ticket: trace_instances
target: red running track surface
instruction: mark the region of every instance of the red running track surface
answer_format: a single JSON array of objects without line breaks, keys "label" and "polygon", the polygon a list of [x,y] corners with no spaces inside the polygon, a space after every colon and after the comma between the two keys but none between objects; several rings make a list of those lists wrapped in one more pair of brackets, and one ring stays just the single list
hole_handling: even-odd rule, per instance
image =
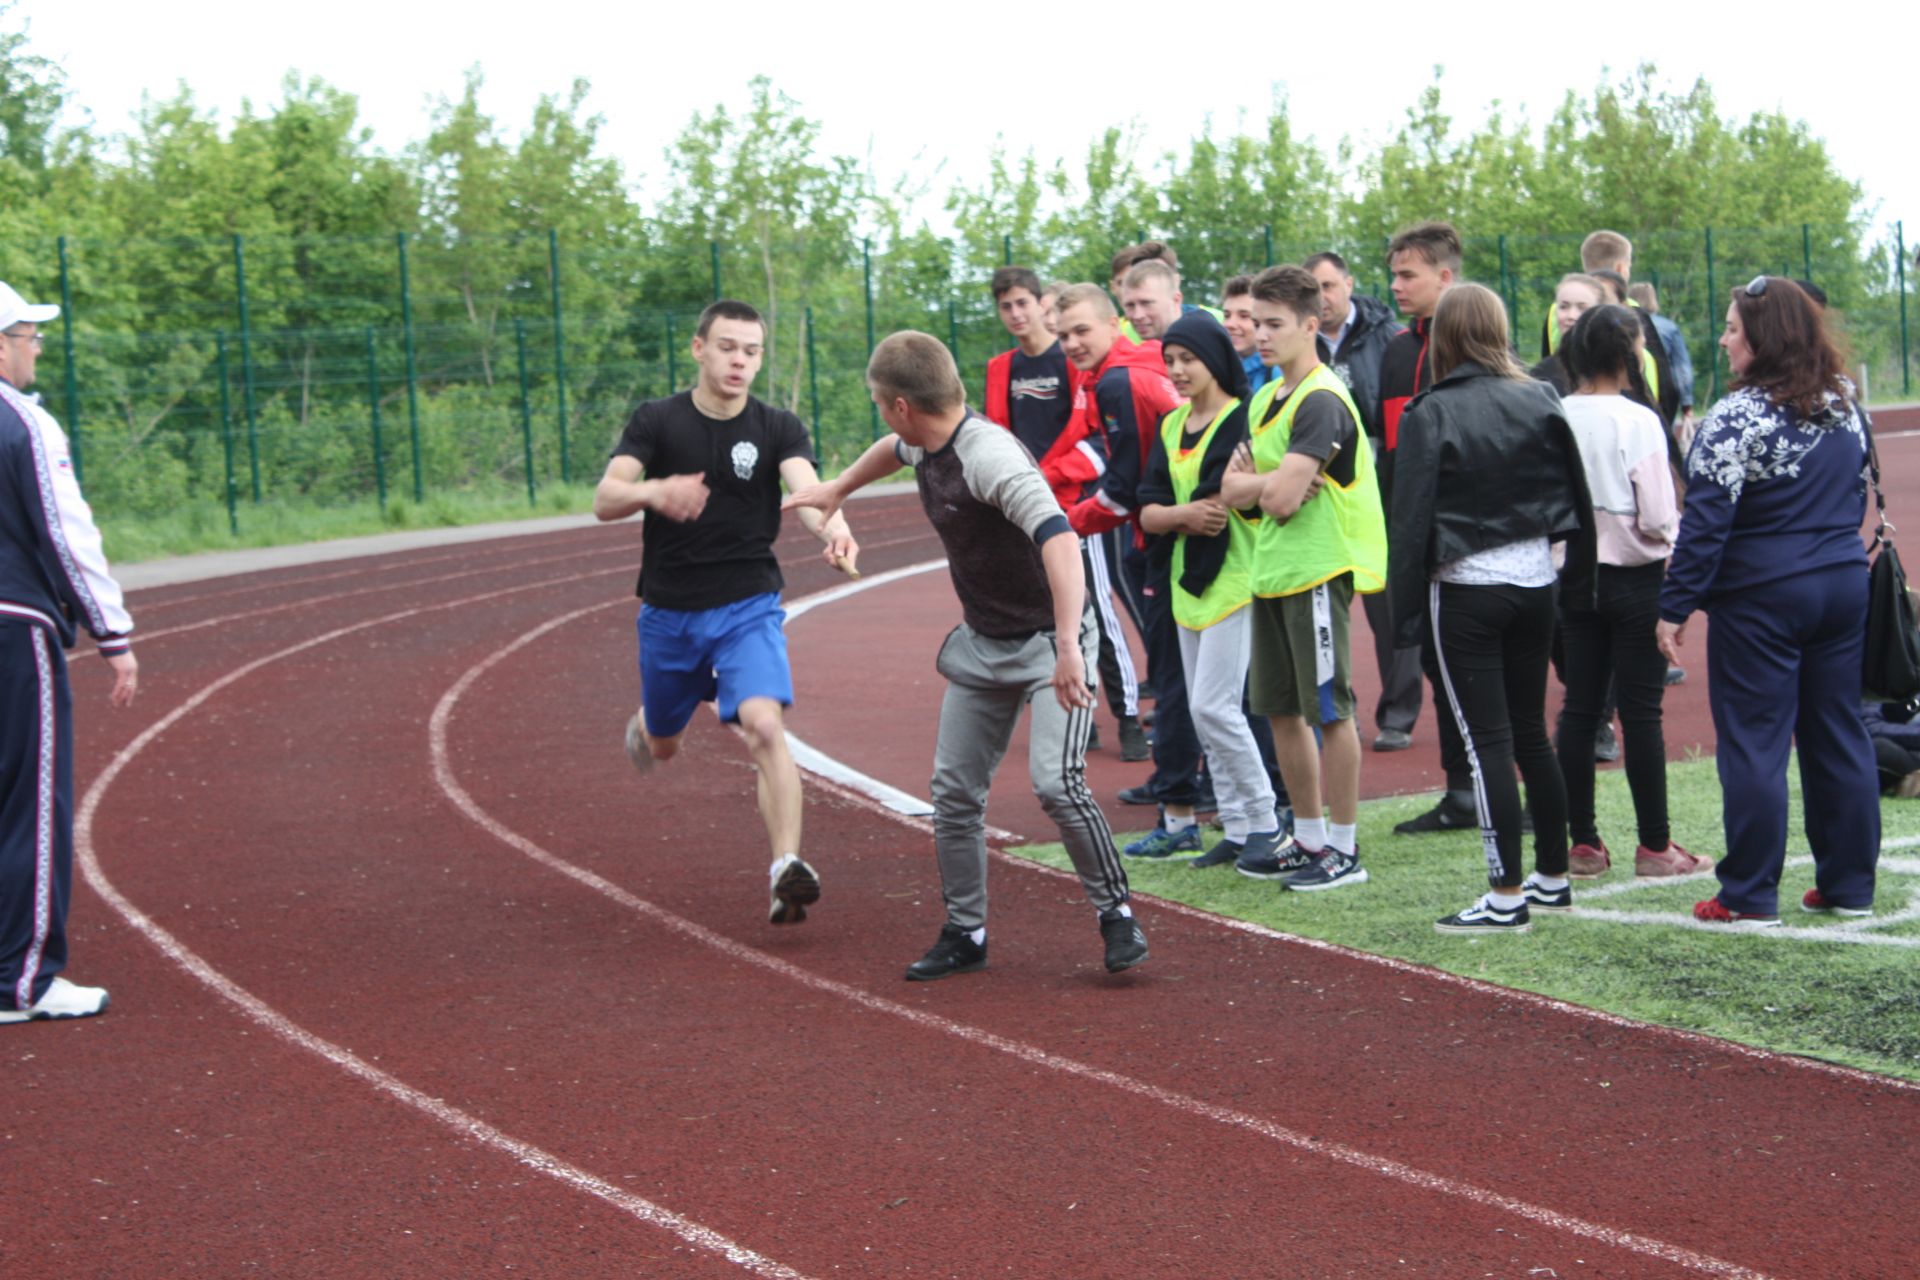
[{"label": "red running track surface", "polygon": [[[1006,861],[995,864],[993,968],[924,988],[898,976],[938,928],[938,896],[926,834],[825,789],[809,788],[808,836],[827,894],[806,926],[765,926],[764,848],[740,745],[703,715],[683,760],[636,780],[616,746],[632,692],[632,528],[608,528],[424,552],[140,593],[144,698],[133,714],[107,714],[103,673],[80,663],[82,842],[93,871],[76,893],[73,976],[113,988],[109,1017],[7,1030],[0,1274],[370,1276],[1066,1275],[1120,1270],[1143,1276],[1892,1276],[1908,1272],[1920,1246],[1905,1192],[1920,1184],[1920,1090],[1599,1017],[1538,1000],[1142,903],[1155,956],[1131,975],[1104,974],[1092,915],[1070,880]],[[933,695],[930,654],[875,633],[844,657],[873,683],[867,700],[829,698],[804,664],[795,731],[827,750],[867,740]],[[870,574],[938,555],[911,498],[857,511]],[[838,581],[797,533],[782,541],[794,600]]]}]

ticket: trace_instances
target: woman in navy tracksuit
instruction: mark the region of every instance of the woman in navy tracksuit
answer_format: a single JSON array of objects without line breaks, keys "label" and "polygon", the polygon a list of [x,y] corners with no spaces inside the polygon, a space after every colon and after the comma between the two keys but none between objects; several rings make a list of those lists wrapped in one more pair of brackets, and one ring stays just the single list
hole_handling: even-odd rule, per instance
[{"label": "woman in navy tracksuit", "polygon": [[1865,516],[1868,428],[1820,311],[1796,284],[1764,275],[1735,293],[1722,338],[1736,387],[1705,418],[1688,455],[1685,513],[1660,599],[1660,645],[1672,662],[1694,609],[1709,612],[1709,696],[1717,737],[1727,853],[1717,866],[1720,893],[1694,907],[1698,919],[1750,928],[1778,925],[1777,893],[1787,845],[1787,752],[1798,741],[1807,839],[1816,863],[1816,886],[1801,903],[1810,911],[1864,916],[1872,907],[1881,824],[1873,750],[1858,711],[1867,602],[1866,555],[1859,531]]}]

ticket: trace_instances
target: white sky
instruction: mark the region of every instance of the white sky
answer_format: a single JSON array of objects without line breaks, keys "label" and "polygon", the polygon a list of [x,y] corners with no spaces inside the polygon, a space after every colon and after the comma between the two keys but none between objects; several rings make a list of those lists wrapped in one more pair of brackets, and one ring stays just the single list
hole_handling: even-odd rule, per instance
[{"label": "white sky", "polygon": [[[62,64],[74,96],[104,132],[128,129],[144,92],[165,97],[182,81],[227,120],[247,98],[262,110],[278,100],[281,77],[293,68],[355,94],[378,145],[391,152],[426,134],[432,101],[460,93],[464,68],[479,63],[487,79],[481,102],[514,137],[541,93],[563,94],[576,75],[592,82],[589,107],[607,117],[603,141],[645,192],[658,193],[665,147],[696,109],[744,104],[748,78],[762,72],[823,126],[827,151],[870,156],[882,182],[943,165],[928,212],[934,214],[952,175],[976,180],[997,134],[1012,152],[1077,160],[1100,129],[1137,120],[1146,132],[1143,160],[1180,146],[1212,115],[1218,132],[1263,122],[1276,90],[1288,93],[1296,134],[1369,144],[1391,133],[1439,63],[1445,67],[1444,102],[1463,126],[1478,122],[1496,97],[1509,113],[1543,121],[1568,89],[1588,94],[1608,67],[1616,80],[1647,59],[1676,91],[1705,76],[1726,116],[1780,108],[1825,140],[1842,171],[1862,183],[1875,229],[1905,218],[1910,252],[1920,236],[1920,190],[1906,80],[1920,70],[1920,34],[1890,6],[1839,0],[1815,8],[1760,0],[1738,8],[1737,25],[1696,5],[1621,4],[1615,38],[1596,39],[1601,5],[1383,0],[1270,6],[1188,8],[1123,0],[1084,5],[729,3],[618,6],[598,0],[476,0],[450,5],[343,0],[283,8],[253,0],[188,0],[165,6],[116,0],[17,5],[3,21],[28,24],[29,50]],[[1187,52],[1199,40],[1221,53]]]}]

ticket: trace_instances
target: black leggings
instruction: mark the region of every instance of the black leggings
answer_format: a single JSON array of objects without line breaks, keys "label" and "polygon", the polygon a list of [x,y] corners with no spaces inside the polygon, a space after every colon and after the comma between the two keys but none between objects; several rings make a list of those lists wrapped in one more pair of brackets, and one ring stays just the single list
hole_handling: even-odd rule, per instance
[{"label": "black leggings", "polygon": [[1610,684],[1615,694],[1622,726],[1625,770],[1635,809],[1639,844],[1654,852],[1667,848],[1670,837],[1662,711],[1667,664],[1657,645],[1658,602],[1664,576],[1665,561],[1630,567],[1599,565],[1597,610],[1561,609],[1560,623],[1564,655],[1565,698],[1558,727],[1558,759],[1568,795],[1570,836],[1575,844],[1600,844],[1595,812],[1594,736],[1605,716]]},{"label": "black leggings", "polygon": [[1521,883],[1522,823],[1516,764],[1527,785],[1527,805],[1535,825],[1535,869],[1548,876],[1564,876],[1568,870],[1567,794],[1545,727],[1546,684],[1554,625],[1553,587],[1431,585],[1429,602],[1442,690],[1460,728],[1473,780],[1490,883],[1498,889]]}]

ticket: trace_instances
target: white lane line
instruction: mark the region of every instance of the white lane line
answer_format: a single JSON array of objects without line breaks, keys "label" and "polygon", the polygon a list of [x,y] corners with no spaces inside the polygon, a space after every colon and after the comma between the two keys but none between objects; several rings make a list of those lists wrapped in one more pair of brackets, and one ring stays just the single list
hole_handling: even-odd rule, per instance
[{"label": "white lane line", "polygon": [[[449,688],[435,709],[429,724],[429,749],[435,781],[454,806],[487,833],[531,860],[606,897],[646,919],[736,960],[878,1013],[1063,1074],[1105,1085],[1194,1117],[1233,1128],[1409,1186],[1515,1216],[1536,1225],[1729,1280],[1766,1280],[1763,1272],[1655,1238],[1588,1221],[1485,1188],[1283,1126],[1263,1117],[1206,1102],[1182,1093],[1055,1054],[1037,1046],[921,1010],[806,970],[657,906],[592,871],[565,860],[495,819],[461,786],[451,766],[446,733],[456,703],[491,668],[539,638],[586,614],[589,608],[560,616],[532,629],[470,668]],[[850,584],[827,593],[842,597],[862,584]]]},{"label": "white lane line", "polygon": [[[1920,1093],[1920,1083],[1810,1058],[1776,1052],[1682,1029],[1641,1021],[1515,988],[1504,987],[1398,958],[1371,953],[1324,940],[1286,933],[1252,922],[1214,914],[1173,900],[1135,893],[1134,898],[1171,913],[1249,935],[1335,955],[1402,974],[1640,1034],[1676,1040],[1696,1048],[1707,1048],[1734,1056],[1829,1075],[1857,1084]],[[931,830],[926,820],[900,814],[876,797],[887,785],[841,764],[840,771],[865,779],[859,784],[831,782],[828,789],[852,802],[917,830]],[[1078,884],[1077,875],[995,849],[990,856],[1020,870]],[[834,588],[830,594],[835,600],[893,579],[877,578]],[[1920,846],[1920,836],[1884,842],[1883,850]],[[795,604],[813,608],[811,596]]]},{"label": "white lane line", "polygon": [[[806,1280],[802,1273],[737,1243],[710,1228],[634,1194],[409,1085],[345,1049],[303,1028],[225,975],[134,906],[104,875],[93,843],[92,825],[102,799],[118,775],[154,740],[217,693],[263,667],[349,634],[431,612],[454,608],[525,591],[600,576],[590,572],[414,608],[345,626],[254,660],[209,683],[122,748],[88,789],[75,820],[75,848],[86,881],[136,930],[169,959],[266,1030],[332,1064],[398,1102],[565,1185],[598,1198],[642,1222],[669,1231],[693,1247],[720,1256],[753,1275],[775,1280]],[[569,617],[626,602],[614,601],[581,610]]]}]

